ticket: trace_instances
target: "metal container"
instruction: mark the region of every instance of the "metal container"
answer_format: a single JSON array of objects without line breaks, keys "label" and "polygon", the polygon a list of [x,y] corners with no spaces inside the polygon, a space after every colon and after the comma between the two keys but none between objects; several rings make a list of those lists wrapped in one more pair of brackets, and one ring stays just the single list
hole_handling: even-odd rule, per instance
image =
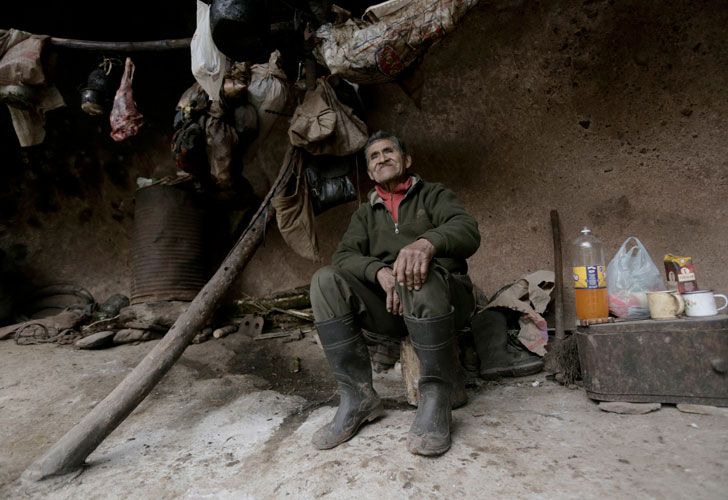
[{"label": "metal container", "polygon": [[202,201],[194,194],[172,186],[156,185],[140,189],[136,193],[134,226],[132,248],[132,281],[131,304],[176,300],[191,301],[206,283],[209,277],[205,248],[205,212]]},{"label": "metal container", "polygon": [[582,374],[587,394],[592,399],[606,401],[689,403],[719,406],[728,406],[728,316],[721,315],[709,318],[682,318],[670,321],[647,320],[595,325],[579,329],[576,333]]}]

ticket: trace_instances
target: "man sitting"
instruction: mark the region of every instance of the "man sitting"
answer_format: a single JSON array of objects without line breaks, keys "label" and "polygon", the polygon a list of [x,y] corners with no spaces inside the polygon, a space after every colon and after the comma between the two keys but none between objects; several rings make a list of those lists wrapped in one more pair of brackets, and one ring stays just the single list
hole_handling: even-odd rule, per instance
[{"label": "man sitting", "polygon": [[456,330],[468,325],[475,306],[466,260],[479,248],[480,238],[477,223],[452,192],[440,184],[426,182],[408,171],[413,162],[403,143],[394,135],[380,131],[370,137],[365,147],[368,176],[377,183],[365,203],[356,211],[333,257],[333,266],[322,267],[312,278],[311,301],[320,340],[333,373],[339,385],[340,403],[334,418],[313,435],[313,445],[320,449],[331,449],[353,437],[362,424],[383,415],[382,403],[372,386],[371,363],[362,328],[396,339],[409,335],[421,365],[421,374],[418,384],[420,399],[416,415],[408,435],[408,450],[418,455],[440,455],[450,448],[451,398],[455,369],[453,350]]}]

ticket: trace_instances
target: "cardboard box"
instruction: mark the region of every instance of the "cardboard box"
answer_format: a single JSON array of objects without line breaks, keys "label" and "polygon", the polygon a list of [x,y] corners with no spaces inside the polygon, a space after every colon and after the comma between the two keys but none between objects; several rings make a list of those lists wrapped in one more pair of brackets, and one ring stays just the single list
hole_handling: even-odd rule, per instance
[{"label": "cardboard box", "polygon": [[677,256],[670,254],[664,256],[664,262],[666,273],[667,282],[670,289],[676,289],[681,293],[689,292],[698,290],[698,287],[694,271],[694,268],[691,257]]}]

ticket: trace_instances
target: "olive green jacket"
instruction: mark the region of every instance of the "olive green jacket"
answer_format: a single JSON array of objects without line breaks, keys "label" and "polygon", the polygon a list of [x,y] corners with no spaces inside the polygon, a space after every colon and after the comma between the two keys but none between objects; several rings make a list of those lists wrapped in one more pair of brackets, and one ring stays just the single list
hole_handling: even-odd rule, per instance
[{"label": "olive green jacket", "polygon": [[376,274],[382,267],[391,266],[402,248],[418,239],[423,238],[431,242],[435,249],[434,261],[453,273],[467,274],[466,259],[475,253],[480,243],[480,235],[476,221],[465,209],[454,193],[441,184],[425,182],[413,174],[413,182],[400,204],[398,211],[398,224],[394,220],[374,188],[368,195],[369,202],[362,204],[355,213],[333,256],[333,264],[350,272],[363,281],[376,283]]}]

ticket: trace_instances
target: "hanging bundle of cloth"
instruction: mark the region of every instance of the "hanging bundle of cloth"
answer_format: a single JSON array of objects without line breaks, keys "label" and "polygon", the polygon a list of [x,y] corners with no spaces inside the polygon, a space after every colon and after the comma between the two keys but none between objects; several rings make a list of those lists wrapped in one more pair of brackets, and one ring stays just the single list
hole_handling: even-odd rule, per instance
[{"label": "hanging bundle of cloth", "polygon": [[234,63],[228,68],[217,100],[210,100],[208,94],[199,83],[193,84],[181,97],[178,103],[173,127],[175,131],[173,136],[171,148],[178,168],[193,175],[203,182],[211,181],[220,192],[235,190],[242,181],[242,154],[258,136],[258,112],[249,100],[249,87],[251,83],[251,67],[246,63]]},{"label": "hanging bundle of cloth", "polygon": [[334,90],[326,79],[322,76],[318,81],[315,89],[307,93],[302,103],[298,107],[295,112],[288,132],[291,143],[295,146],[301,147],[314,155],[327,155],[343,156],[355,153],[363,147],[368,137],[367,128],[363,121],[353,113],[352,108],[340,102]]},{"label": "hanging bundle of cloth", "polygon": [[48,36],[37,35],[14,29],[10,29],[0,36],[0,102],[7,104],[16,134],[21,147],[28,147],[42,143],[45,138],[45,113],[65,105],[63,98],[55,86],[48,82],[42,63],[42,55]]},{"label": "hanging bundle of cloth", "polygon": [[206,178],[209,174],[209,164],[207,160],[206,139],[205,135],[208,105],[208,95],[199,83],[195,83],[186,90],[179,99],[173,125],[174,133],[172,139],[171,149],[178,168],[199,178]]},{"label": "hanging bundle of cloth", "polygon": [[314,227],[314,217],[306,177],[303,173],[303,153],[299,148],[289,147],[284,158],[284,168],[288,165],[292,165],[292,178],[283,194],[272,199],[271,203],[276,212],[276,219],[279,230],[284,240],[291,249],[300,256],[317,262],[321,260],[319,253],[318,243]]},{"label": "hanging bundle of cloth", "polygon": [[315,35],[318,42],[313,53],[320,64],[327,66],[332,74],[341,76],[356,83],[382,83],[394,80],[409,67],[418,61],[433,44],[455,29],[456,24],[479,0],[390,0],[370,7],[366,10],[362,20],[351,19],[342,24],[326,23],[319,27]]}]

